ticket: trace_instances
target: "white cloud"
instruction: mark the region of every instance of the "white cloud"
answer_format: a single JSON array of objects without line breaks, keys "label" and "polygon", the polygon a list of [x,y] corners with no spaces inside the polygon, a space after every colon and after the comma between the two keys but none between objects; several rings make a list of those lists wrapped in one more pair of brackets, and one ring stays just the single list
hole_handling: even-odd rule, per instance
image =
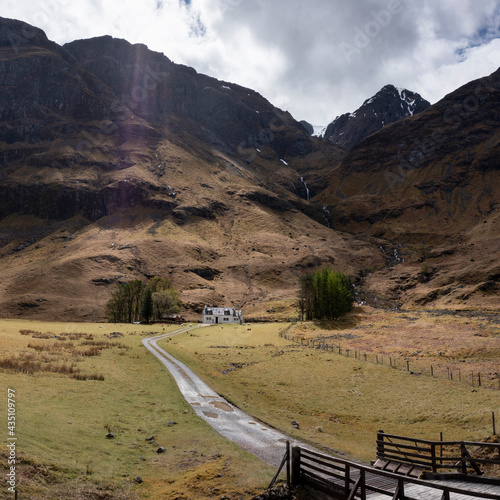
[{"label": "white cloud", "polygon": [[108,34],[136,43],[144,43],[154,50],[163,52],[173,61],[193,66],[197,71],[255,89],[276,105],[290,111],[298,119],[305,119],[315,124],[326,124],[339,114],[353,110],[387,83],[408,87],[433,102],[464,83],[492,72],[500,66],[499,36],[500,0],[354,0],[350,2],[338,0],[204,0],[86,0],[2,0],[2,16],[21,19],[42,28],[51,39],[59,43]]}]

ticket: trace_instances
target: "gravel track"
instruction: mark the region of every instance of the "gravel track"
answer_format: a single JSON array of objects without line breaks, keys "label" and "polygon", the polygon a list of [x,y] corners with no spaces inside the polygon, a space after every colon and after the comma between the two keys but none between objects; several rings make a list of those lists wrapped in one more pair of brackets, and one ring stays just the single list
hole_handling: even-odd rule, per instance
[{"label": "gravel track", "polygon": [[215,392],[188,367],[157,345],[158,341],[185,333],[201,326],[197,325],[193,327],[185,327],[170,333],[146,338],[142,341],[146,348],[160,360],[172,375],[185,399],[192,407],[198,416],[203,419],[222,435],[242,448],[256,456],[273,467],[279,466],[286,450],[286,441],[290,441],[291,445],[298,444],[285,435],[255,419],[230,403]]}]

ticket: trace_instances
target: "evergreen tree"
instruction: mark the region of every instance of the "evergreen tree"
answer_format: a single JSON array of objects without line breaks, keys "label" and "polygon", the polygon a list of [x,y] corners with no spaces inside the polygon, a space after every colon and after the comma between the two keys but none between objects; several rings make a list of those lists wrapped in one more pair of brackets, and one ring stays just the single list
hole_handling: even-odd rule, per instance
[{"label": "evergreen tree", "polygon": [[300,278],[300,288],[298,304],[299,308],[299,312],[302,320],[321,319],[335,319],[350,311],[354,301],[353,287],[349,279],[345,274],[335,270],[325,268],[316,271],[313,275],[307,274]]},{"label": "evergreen tree", "polygon": [[300,289],[299,296],[298,305],[300,316],[302,321],[309,321],[313,319],[314,299],[314,295],[313,276],[310,274],[305,274],[300,279]]},{"label": "evergreen tree", "polygon": [[148,286],[146,286],[142,294],[140,314],[141,318],[145,323],[149,323],[149,322],[153,316],[153,298],[151,288]]}]

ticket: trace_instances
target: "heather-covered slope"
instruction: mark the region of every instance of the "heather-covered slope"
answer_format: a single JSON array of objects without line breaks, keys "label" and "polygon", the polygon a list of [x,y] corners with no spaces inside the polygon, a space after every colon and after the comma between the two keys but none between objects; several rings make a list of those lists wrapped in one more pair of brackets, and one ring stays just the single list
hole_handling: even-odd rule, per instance
[{"label": "heather-covered slope", "polygon": [[108,37],[76,41],[61,47],[47,39],[42,31],[17,21],[1,19],[0,30],[0,315],[55,319],[102,319],[106,300],[118,283],[157,274],[169,276],[181,293],[185,315],[194,320],[204,303],[245,307],[245,316],[293,315],[299,276],[328,264],[347,273],[365,289],[368,301],[385,306],[498,307],[498,229],[498,74],[463,87],[425,111],[390,125],[362,140],[348,154],[325,139],[310,137],[305,127],[252,90],[202,75],[144,47]]}]

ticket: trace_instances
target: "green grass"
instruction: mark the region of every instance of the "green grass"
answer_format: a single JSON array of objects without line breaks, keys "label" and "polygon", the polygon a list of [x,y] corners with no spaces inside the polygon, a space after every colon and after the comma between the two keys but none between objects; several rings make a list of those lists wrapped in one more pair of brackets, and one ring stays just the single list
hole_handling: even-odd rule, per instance
[{"label": "green grass", "polygon": [[[249,326],[215,326],[166,340],[161,343],[167,351],[187,364],[218,392],[252,415],[295,437],[354,458],[368,461],[375,458],[375,446],[376,432],[381,429],[388,433],[438,440],[441,431],[448,440],[480,440],[491,434],[491,412],[500,408],[500,391],[469,387],[441,379],[414,375],[388,367],[364,362],[336,354],[294,344],[290,341],[279,337],[279,330],[285,328],[285,324],[256,324]],[[299,421],[300,429],[296,430],[291,425],[292,420]]]},{"label": "green grass", "polygon": [[[13,369],[0,371],[2,387],[16,389],[16,430],[17,442],[19,490],[22,498],[88,498],[89,492],[101,492],[103,498],[212,498],[215,489],[231,498],[261,491],[274,473],[272,469],[220,436],[193,412],[180,394],[174,381],[161,363],[143,347],[141,340],[151,332],[164,333],[176,327],[130,325],[51,323],[5,320],[0,322],[0,360],[33,352],[37,356],[53,356],[55,362],[72,360],[83,374],[101,373],[105,380],[76,380],[66,374],[37,371],[32,374],[21,373]],[[46,345],[64,342],[56,339],[38,339],[19,333],[22,329],[55,334],[81,332],[93,335],[95,341],[110,343],[110,348],[102,349],[98,355],[72,358],[68,350],[55,348],[52,355]],[[89,349],[82,339],[73,341],[76,350]],[[124,337],[108,339],[107,335],[118,330]],[[45,347],[39,350],[27,346],[36,342]],[[167,448],[165,453],[157,454],[158,445]],[[152,444],[144,440],[151,435],[155,436]],[[134,482],[138,475],[143,479],[142,485]],[[116,436],[111,439],[105,437],[111,431]],[[176,425],[166,425],[173,420]]]}]

